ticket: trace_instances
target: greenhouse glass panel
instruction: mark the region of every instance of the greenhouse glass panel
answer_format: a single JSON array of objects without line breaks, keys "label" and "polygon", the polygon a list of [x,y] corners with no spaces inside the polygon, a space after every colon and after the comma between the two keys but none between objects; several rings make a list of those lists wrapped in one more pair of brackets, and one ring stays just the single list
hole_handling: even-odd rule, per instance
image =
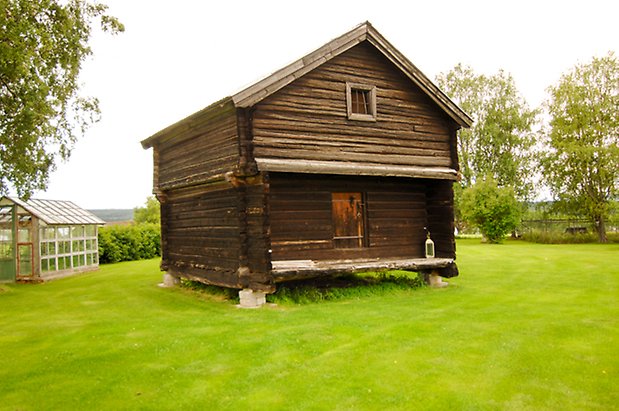
[{"label": "greenhouse glass panel", "polygon": [[12,240],[12,229],[10,228],[0,228],[0,241],[3,242],[11,242]]},{"label": "greenhouse glass panel", "polygon": [[21,244],[18,245],[19,255],[19,275],[26,276],[30,276],[33,274],[33,270],[32,263],[33,265],[32,256],[32,245],[28,244],[25,245]]},{"label": "greenhouse glass panel", "polygon": [[30,229],[28,228],[21,228],[21,226],[18,230],[18,242],[23,243],[27,243],[31,241],[30,238]]},{"label": "greenhouse glass panel", "polygon": [[54,227],[48,227],[43,230],[45,231],[44,238],[46,239],[50,239],[52,240],[56,238],[56,231]]},{"label": "greenhouse glass panel", "polygon": [[12,243],[4,241],[0,241],[0,259],[12,259],[13,257],[13,250]]},{"label": "greenhouse glass panel", "polygon": [[79,238],[84,236],[84,226],[72,226],[71,229],[72,230],[71,234],[72,238]]},{"label": "greenhouse glass panel", "polygon": [[70,254],[71,252],[70,245],[71,247],[71,242],[69,241],[59,241],[58,244],[58,254]]},{"label": "greenhouse glass panel", "polygon": [[71,238],[70,237],[70,228],[68,227],[62,226],[64,227],[59,227],[57,228],[58,238],[65,239]]}]

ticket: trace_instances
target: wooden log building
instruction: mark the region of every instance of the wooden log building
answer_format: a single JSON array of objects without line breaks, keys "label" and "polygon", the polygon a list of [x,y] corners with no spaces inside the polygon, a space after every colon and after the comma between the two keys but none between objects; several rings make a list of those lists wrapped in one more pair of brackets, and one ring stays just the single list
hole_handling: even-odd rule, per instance
[{"label": "wooden log building", "polygon": [[[456,276],[454,230],[453,183],[458,179],[457,132],[461,127],[470,127],[472,120],[371,25],[368,21],[260,81],[193,114],[142,141],[143,148],[154,148],[154,191],[161,204],[162,242],[162,269],[170,275],[223,286],[271,293],[278,282],[328,274],[390,268],[425,272],[437,271],[444,277]],[[435,244],[436,258],[424,258],[424,244],[428,229]]]}]

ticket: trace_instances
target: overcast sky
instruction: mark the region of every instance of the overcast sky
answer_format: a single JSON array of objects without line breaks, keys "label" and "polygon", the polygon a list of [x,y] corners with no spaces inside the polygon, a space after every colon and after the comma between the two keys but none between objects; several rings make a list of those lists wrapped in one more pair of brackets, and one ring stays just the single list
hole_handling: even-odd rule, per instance
[{"label": "overcast sky", "polygon": [[619,1],[542,1],[465,1],[461,0],[447,1],[280,1],[102,0],[125,25],[126,31],[116,37],[97,33],[91,42],[95,54],[83,66],[83,93],[99,98],[102,117],[78,143],[69,161],[60,165],[53,174],[47,192],[34,193],[36,198],[70,200],[85,208],[131,208],[142,205],[152,190],[152,150],[143,150],[139,141],[215,101],[237,91],[310,52],[367,20],[433,81],[439,72],[447,72],[459,62],[472,66],[477,73],[494,74],[501,68],[512,74],[521,93],[532,108],[539,105],[545,97],[545,89],[578,62],[586,63],[594,56],[601,56],[612,50],[619,54]]}]

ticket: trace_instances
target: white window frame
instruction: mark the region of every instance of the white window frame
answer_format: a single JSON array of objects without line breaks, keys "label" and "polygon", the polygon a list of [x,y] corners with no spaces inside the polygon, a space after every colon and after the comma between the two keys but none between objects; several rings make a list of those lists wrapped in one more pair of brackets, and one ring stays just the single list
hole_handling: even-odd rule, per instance
[{"label": "white window frame", "polygon": [[[347,116],[349,120],[368,121],[373,122],[377,121],[376,86],[358,83],[346,82]],[[356,113],[352,113],[352,90],[359,90],[368,92],[370,113],[366,114]]]}]

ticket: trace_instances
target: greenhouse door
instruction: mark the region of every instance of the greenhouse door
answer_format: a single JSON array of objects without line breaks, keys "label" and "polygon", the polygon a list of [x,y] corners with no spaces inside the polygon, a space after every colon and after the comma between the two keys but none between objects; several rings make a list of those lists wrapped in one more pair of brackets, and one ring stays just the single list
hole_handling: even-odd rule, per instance
[{"label": "greenhouse door", "polygon": [[14,247],[14,210],[13,206],[0,206],[0,282],[15,281],[16,269]]},{"label": "greenhouse door", "polygon": [[31,243],[25,244],[20,243],[18,246],[18,268],[17,277],[31,277],[33,274],[33,248]]}]

